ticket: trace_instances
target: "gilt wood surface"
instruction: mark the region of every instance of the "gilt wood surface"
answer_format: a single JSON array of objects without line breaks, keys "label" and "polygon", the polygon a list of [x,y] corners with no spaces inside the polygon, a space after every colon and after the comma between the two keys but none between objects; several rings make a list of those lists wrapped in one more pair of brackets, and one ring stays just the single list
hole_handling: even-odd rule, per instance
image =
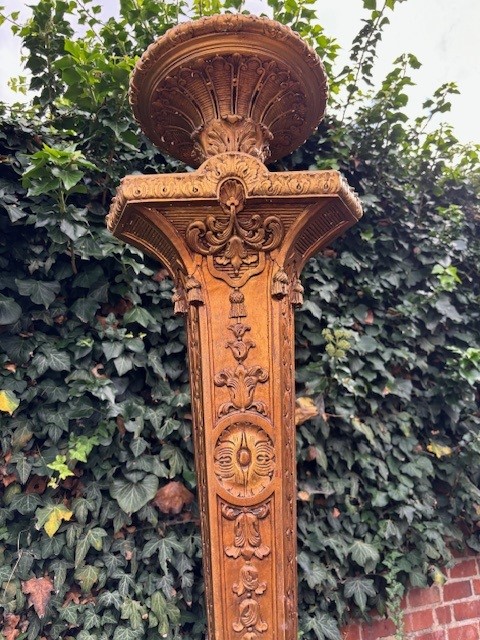
[{"label": "gilt wood surface", "polygon": [[195,451],[201,519],[209,637],[216,640],[295,640],[297,634],[296,510],[295,461],[293,308],[301,303],[302,288],[298,277],[307,258],[354,223],[361,214],[360,203],[337,171],[281,173],[270,173],[258,159],[243,153],[226,152],[208,159],[197,171],[186,174],[126,177],[120,188],[109,217],[109,227],[116,236],[142,249],[167,266],[175,282],[174,309],[187,315],[188,347],[194,422]]}]

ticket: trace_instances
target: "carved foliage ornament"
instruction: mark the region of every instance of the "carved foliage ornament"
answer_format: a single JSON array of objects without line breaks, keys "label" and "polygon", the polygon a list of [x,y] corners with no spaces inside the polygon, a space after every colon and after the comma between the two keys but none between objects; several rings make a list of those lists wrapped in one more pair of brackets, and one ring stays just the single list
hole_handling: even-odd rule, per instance
[{"label": "carved foliage ornament", "polygon": [[218,387],[226,387],[230,394],[230,401],[221,404],[218,411],[219,416],[226,415],[234,411],[255,411],[263,415],[267,415],[267,407],[265,402],[253,399],[256,388],[259,383],[265,383],[268,379],[268,372],[259,365],[247,366],[243,364],[248,355],[249,350],[255,346],[254,342],[244,337],[246,332],[250,330],[250,326],[238,322],[227,327],[234,334],[235,339],[227,342],[226,346],[231,349],[232,353],[238,364],[235,368],[225,368],[215,375],[214,384]]},{"label": "carved foliage ornament", "polygon": [[254,507],[237,507],[223,503],[221,509],[222,515],[227,520],[234,522],[234,538],[233,545],[226,545],[224,551],[227,556],[233,558],[243,557],[246,560],[250,560],[254,557],[260,560],[269,555],[271,550],[269,546],[263,543],[260,530],[260,521],[266,518],[270,513],[270,507],[268,503],[263,503]]},{"label": "carved foliage ornament", "polygon": [[239,214],[245,207],[245,193],[243,185],[239,180],[228,179],[220,186],[218,198],[224,215],[207,216],[205,220],[194,221],[188,227],[186,233],[187,244],[194,252],[214,258],[212,265],[215,273],[235,286],[244,284],[239,281],[242,269],[254,269],[252,275],[259,272],[259,267],[263,267],[263,260],[260,262],[259,253],[272,251],[279,246],[284,236],[284,229],[281,220],[275,216],[268,216],[264,218],[257,214],[251,215],[240,221]]},{"label": "carved foliage ornament", "polygon": [[201,162],[210,157],[226,152],[243,152],[249,154],[263,162],[270,156],[269,143],[273,136],[267,128],[251,119],[236,115],[226,115],[221,118],[212,120],[206,125],[199,127],[192,135],[194,142],[194,157]]}]

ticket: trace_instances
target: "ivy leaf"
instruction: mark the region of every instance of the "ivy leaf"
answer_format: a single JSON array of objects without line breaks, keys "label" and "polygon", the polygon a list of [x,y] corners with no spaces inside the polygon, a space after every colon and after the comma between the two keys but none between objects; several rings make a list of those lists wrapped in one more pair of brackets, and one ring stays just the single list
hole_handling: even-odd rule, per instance
[{"label": "ivy leaf", "polygon": [[80,320],[85,323],[90,322],[93,320],[96,312],[100,306],[98,302],[90,298],[78,298],[74,303],[71,308],[71,309]]},{"label": "ivy leaf", "polygon": [[172,603],[167,601],[161,592],[157,591],[150,597],[150,607],[158,622],[158,632],[162,637],[166,637],[172,625],[177,625],[180,618],[180,610]]},{"label": "ivy leaf", "polygon": [[327,575],[324,567],[310,558],[305,552],[301,552],[298,556],[298,562],[304,573],[305,579],[310,589],[314,589],[318,585],[320,585],[325,582]]},{"label": "ivy leaf", "polygon": [[49,577],[44,577],[38,578],[34,577],[22,583],[22,589],[23,593],[29,596],[28,599],[31,606],[32,604],[39,618],[43,618],[46,612],[46,608],[51,598],[51,594],[54,590],[53,583]]},{"label": "ivy leaf", "polygon": [[114,364],[116,369],[119,376],[122,376],[133,368],[133,357],[125,354],[122,354],[114,359]]},{"label": "ivy leaf", "polygon": [[362,612],[365,610],[367,602],[367,596],[375,597],[376,593],[374,586],[373,580],[362,578],[353,578],[347,580],[344,589],[345,598],[353,598],[355,602]]},{"label": "ivy leaf", "polygon": [[118,503],[121,508],[125,513],[130,514],[138,511],[146,504],[155,497],[156,492],[158,488],[158,478],[152,474],[148,474],[140,480],[136,482],[129,481],[125,479],[117,479],[112,481],[110,488],[110,494]]},{"label": "ivy leaf", "polygon": [[443,457],[450,456],[452,453],[452,448],[448,446],[437,443],[432,441],[427,446],[427,450],[435,455],[439,459]]},{"label": "ivy leaf", "polygon": [[169,477],[172,478],[177,475],[180,474],[186,465],[186,461],[179,448],[169,444],[167,444],[162,447],[160,454],[160,460],[163,461],[168,460],[169,465],[170,469]]},{"label": "ivy leaf", "polygon": [[22,315],[22,308],[17,304],[13,298],[7,297],[0,294],[0,325],[7,325],[15,323]]},{"label": "ivy leaf", "polygon": [[126,312],[123,317],[124,324],[136,323],[140,324],[142,327],[147,328],[151,324],[156,324],[156,322],[152,315],[143,307],[136,306]]},{"label": "ivy leaf", "polygon": [[318,640],[341,640],[341,636],[337,625],[334,619],[326,613],[316,613],[314,617],[309,617],[305,625],[307,631],[312,630],[315,634]]},{"label": "ivy leaf", "polygon": [[100,568],[90,565],[85,565],[75,570],[74,575],[75,578],[84,593],[89,593],[94,585],[98,580],[100,572]]},{"label": "ivy leaf", "polygon": [[15,496],[14,497],[11,503],[11,508],[14,509],[23,515],[27,515],[34,512],[35,510],[42,502],[39,496],[35,494],[31,493],[27,494],[26,493],[22,493]]},{"label": "ivy leaf", "polygon": [[366,573],[372,572],[380,560],[380,556],[376,547],[371,544],[364,542],[360,540],[356,540],[350,547],[349,552],[353,560],[359,565],[365,569]]},{"label": "ivy leaf", "polygon": [[130,445],[130,448],[136,459],[143,454],[147,448],[148,444],[146,440],[140,437],[135,437]]},{"label": "ivy leaf", "polygon": [[99,595],[98,600],[98,604],[103,606],[107,608],[112,606],[119,611],[122,603],[122,598],[117,590],[113,590],[111,591],[104,591]]},{"label": "ivy leaf", "polygon": [[16,282],[20,295],[29,297],[34,303],[43,305],[46,309],[54,301],[60,290],[60,284],[57,282],[45,282],[37,280],[22,280],[16,279]]},{"label": "ivy leaf", "polygon": [[19,406],[20,402],[11,391],[7,390],[0,390],[0,411],[8,413],[12,415]]},{"label": "ivy leaf", "polygon": [[139,636],[137,632],[128,627],[118,626],[115,630],[113,637],[113,640],[138,640]]},{"label": "ivy leaf", "polygon": [[42,347],[35,355],[32,360],[32,364],[37,369],[38,375],[43,375],[48,369],[52,369],[54,371],[69,371],[71,367],[71,362],[69,354],[58,350],[53,347],[48,348]]},{"label": "ivy leaf", "polygon": [[52,537],[58,530],[61,525],[62,521],[69,521],[73,515],[73,512],[68,509],[65,505],[61,504],[56,505],[52,504],[41,508],[37,509],[36,513],[37,519],[36,529],[38,530],[43,527],[49,537]]},{"label": "ivy leaf", "polygon": [[107,536],[107,532],[103,529],[99,527],[94,527],[87,532],[78,542],[76,546],[75,557],[75,568],[79,567],[85,558],[91,546],[97,551],[101,551],[103,546],[103,538]]},{"label": "ivy leaf", "polygon": [[18,474],[20,482],[25,485],[30,475],[33,466],[26,456],[20,453],[13,455],[11,461],[11,462],[15,464],[16,470]]}]

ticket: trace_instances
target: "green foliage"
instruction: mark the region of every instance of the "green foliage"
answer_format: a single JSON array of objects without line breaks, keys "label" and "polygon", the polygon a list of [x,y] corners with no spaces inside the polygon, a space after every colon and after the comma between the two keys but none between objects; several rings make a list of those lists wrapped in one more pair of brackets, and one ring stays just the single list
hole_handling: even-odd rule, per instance
[{"label": "green foliage", "polygon": [[[125,174],[176,171],[179,164],[159,154],[141,134],[130,115],[126,94],[129,74],[137,55],[178,20],[224,10],[242,10],[242,2],[121,2],[118,17],[99,20],[100,8],[91,2],[38,0],[26,25],[11,15],[14,31],[22,38],[35,97],[33,106],[2,107],[0,190],[0,479],[0,615],[19,614],[23,639],[126,640],[204,636],[198,509],[190,505],[178,516],[165,516],[152,501],[158,488],[174,478],[192,489],[195,482],[183,321],[172,315],[171,284],[161,267],[108,235],[103,221],[116,186]],[[399,620],[399,602],[406,584],[421,586],[444,579],[440,568],[450,557],[448,546],[468,545],[478,551],[480,442],[479,430],[480,332],[479,149],[460,145],[448,126],[433,127],[433,119],[447,110],[456,86],[446,83],[425,101],[423,114],[411,122],[404,113],[418,60],[409,54],[398,59],[378,90],[369,85],[376,48],[395,2],[365,0],[366,23],[353,44],[351,64],[334,78],[331,116],[302,148],[274,168],[339,168],[362,197],[366,216],[347,235],[309,262],[303,275],[307,302],[297,316],[298,393],[312,401],[319,415],[298,427],[300,619],[303,638],[339,639],[337,623],[374,606]],[[268,2],[273,14],[308,38],[332,68],[338,47],[316,20],[313,1]],[[21,582],[48,575],[55,584],[45,617],[39,618],[22,591]]]}]

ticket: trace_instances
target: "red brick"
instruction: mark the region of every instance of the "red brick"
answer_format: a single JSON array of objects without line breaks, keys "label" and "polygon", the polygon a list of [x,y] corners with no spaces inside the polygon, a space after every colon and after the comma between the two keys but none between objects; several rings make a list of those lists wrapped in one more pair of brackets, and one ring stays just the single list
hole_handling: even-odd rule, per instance
[{"label": "red brick", "polygon": [[447,605],[448,606],[436,607],[435,612],[437,618],[438,624],[445,625],[451,622],[452,616],[451,607]]},{"label": "red brick", "polygon": [[453,578],[470,577],[477,576],[478,572],[477,565],[475,558],[463,560],[454,565],[449,571],[450,577]]},{"label": "red brick", "polygon": [[391,620],[387,619],[382,619],[378,620],[374,620],[369,624],[364,624],[362,630],[362,640],[378,640],[394,635],[396,630],[394,624]]},{"label": "red brick", "polygon": [[473,582],[474,593],[478,595],[480,595],[480,579],[474,579]]},{"label": "red brick", "polygon": [[359,624],[354,623],[349,625],[342,630],[342,636],[343,640],[361,640],[361,628]]},{"label": "red brick", "polygon": [[464,558],[475,555],[474,551],[470,549],[468,549],[458,550],[454,548],[450,549],[452,556],[456,558]]},{"label": "red brick", "polygon": [[433,626],[434,621],[433,618],[433,609],[426,609],[424,610],[410,613],[405,616],[405,631],[407,632],[420,631],[418,630],[428,629]]},{"label": "red brick", "polygon": [[470,581],[461,581],[457,582],[450,582],[445,585],[443,591],[443,597],[444,601],[458,600],[472,595],[472,591]]},{"label": "red brick", "polygon": [[454,607],[454,613],[456,621],[461,621],[467,619],[480,619],[480,599],[472,602],[455,603]]},{"label": "red brick", "polygon": [[408,594],[408,599],[409,607],[412,608],[426,607],[428,605],[440,602],[440,593],[438,587],[434,586],[428,588],[420,588],[412,589]]},{"label": "red brick", "polygon": [[478,627],[475,625],[464,625],[464,626],[452,628],[448,630],[448,640],[479,640],[478,631]]},{"label": "red brick", "polygon": [[421,633],[420,635],[416,635],[414,640],[447,640],[447,636],[446,634],[447,632],[443,630],[436,630],[438,631],[433,631],[425,633]]}]

